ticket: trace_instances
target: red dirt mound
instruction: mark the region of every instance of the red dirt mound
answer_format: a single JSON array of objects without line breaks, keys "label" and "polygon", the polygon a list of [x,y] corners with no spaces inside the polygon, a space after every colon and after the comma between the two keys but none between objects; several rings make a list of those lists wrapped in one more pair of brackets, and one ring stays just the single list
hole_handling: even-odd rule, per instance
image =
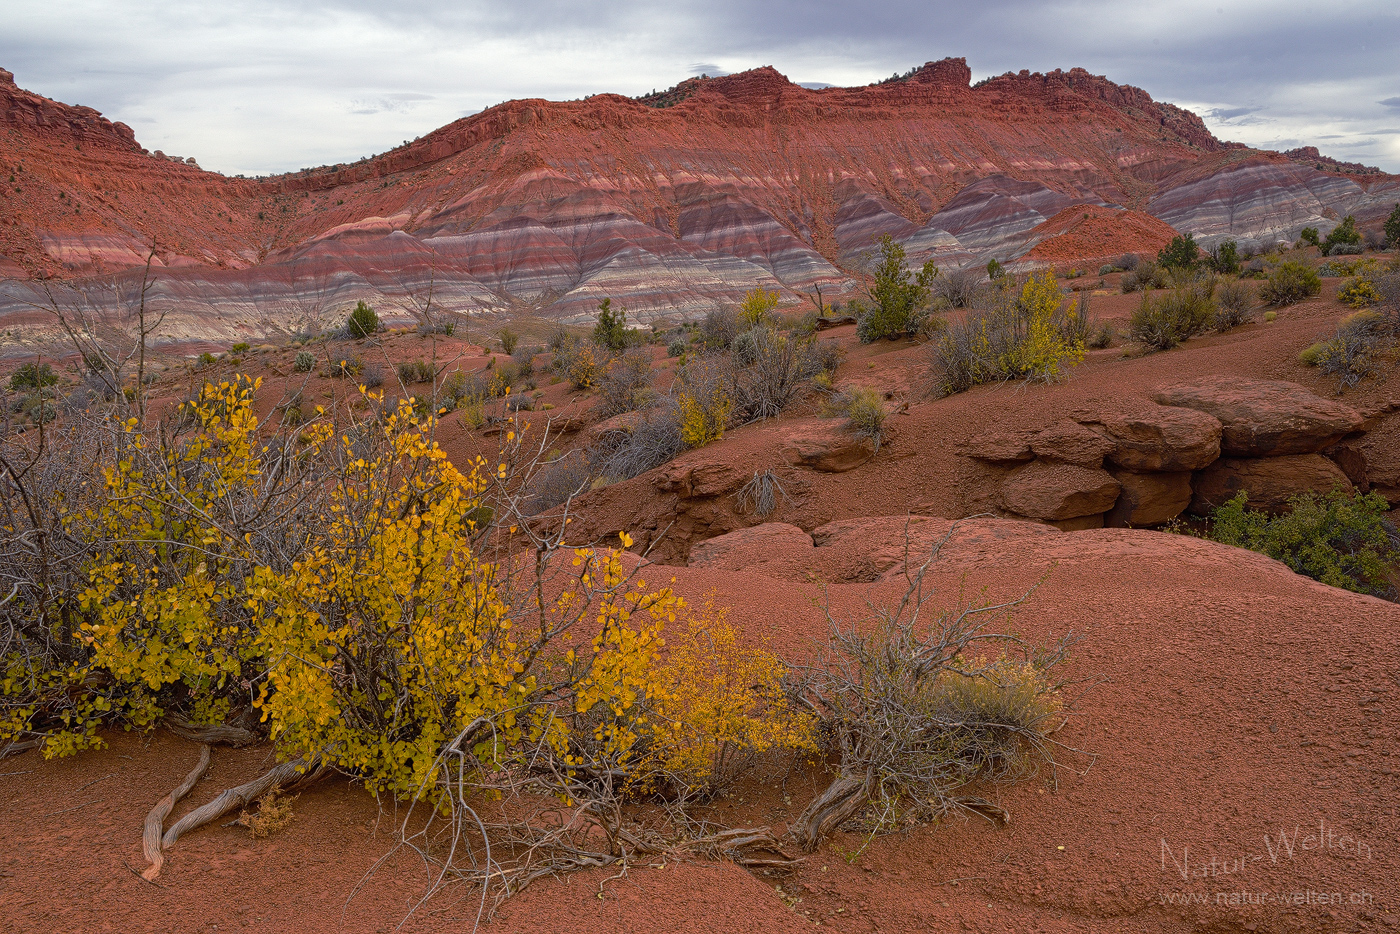
[{"label": "red dirt mound", "polygon": [[1127,252],[1155,256],[1178,232],[1168,224],[1146,213],[1093,206],[1082,206],[1062,210],[1035,231],[1040,240],[1027,254],[1026,259],[1054,263],[1068,263],[1115,258]]}]

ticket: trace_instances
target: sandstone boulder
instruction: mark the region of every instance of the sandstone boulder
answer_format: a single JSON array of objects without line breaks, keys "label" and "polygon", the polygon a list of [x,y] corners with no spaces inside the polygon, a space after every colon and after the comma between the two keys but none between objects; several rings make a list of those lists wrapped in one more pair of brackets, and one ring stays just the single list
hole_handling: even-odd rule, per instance
[{"label": "sandstone boulder", "polygon": [[1363,419],[1357,411],[1336,401],[1322,398],[1291,382],[1213,376],[1165,388],[1154,393],[1154,399],[1163,405],[1190,408],[1212,415],[1222,423],[1222,454],[1228,457],[1265,457],[1315,453],[1363,427]]},{"label": "sandstone boulder", "polygon": [[1000,431],[983,434],[957,447],[957,453],[979,460],[995,464],[1007,464],[1024,463],[1033,459],[1035,455],[1031,447],[1037,433],[1029,431]]},{"label": "sandstone boulder", "polygon": [[871,440],[854,436],[837,420],[821,419],[796,424],[786,430],[780,439],[779,448],[781,456],[791,465],[807,467],[819,471],[836,473],[849,471],[865,463],[875,454]]},{"label": "sandstone boulder", "polygon": [[1037,434],[1031,442],[1031,450],[1039,457],[1090,468],[1097,468],[1101,466],[1106,455],[1115,448],[1114,442],[1098,432],[1077,422],[1065,419],[1046,428]]},{"label": "sandstone boulder", "polygon": [[746,480],[745,475],[732,465],[720,462],[689,461],[682,460],[671,463],[652,483],[658,491],[675,493],[681,499],[714,497],[738,489]]},{"label": "sandstone boulder", "polygon": [[1149,411],[1127,415],[1111,415],[1103,417],[1100,423],[1113,440],[1113,448],[1107,455],[1108,462],[1127,470],[1146,472],[1174,472],[1201,469],[1220,457],[1222,423],[1212,415],[1189,408],[1158,406]]},{"label": "sandstone boulder", "polygon": [[1117,501],[1105,517],[1105,524],[1111,527],[1144,527],[1158,525],[1174,518],[1182,513],[1192,500],[1191,475],[1190,471],[1143,473],[1126,470],[1114,470],[1111,475],[1120,483],[1122,490]]},{"label": "sandstone boulder", "polygon": [[728,569],[737,569],[760,560],[773,553],[787,549],[810,550],[814,548],[812,537],[798,527],[784,523],[766,523],[756,526],[740,529],[700,542],[691,549],[688,565],[692,567],[714,567]]},{"label": "sandstone boulder", "polygon": [[1031,518],[1050,520],[1064,520],[1103,513],[1115,504],[1121,485],[1106,471],[1065,463],[1037,460],[1011,472],[1003,483],[999,494],[1003,509]]},{"label": "sandstone boulder", "polygon": [[1338,485],[1350,486],[1347,475],[1332,461],[1318,454],[1302,454],[1262,458],[1223,458],[1196,475],[1190,511],[1203,516],[1223,504],[1242,491],[1248,493],[1248,506],[1272,512],[1285,512],[1288,499],[1298,493],[1310,492],[1326,493]]}]

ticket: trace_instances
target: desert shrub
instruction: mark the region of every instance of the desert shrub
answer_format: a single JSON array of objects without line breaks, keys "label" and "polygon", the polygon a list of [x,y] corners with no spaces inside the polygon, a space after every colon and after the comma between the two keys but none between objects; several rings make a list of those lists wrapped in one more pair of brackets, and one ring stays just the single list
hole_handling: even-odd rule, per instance
[{"label": "desert shrub", "polygon": [[517,346],[510,353],[513,362],[517,367],[522,377],[530,377],[534,371],[534,359],[539,350],[538,346]]},{"label": "desert shrub", "polygon": [[294,366],[296,372],[309,372],[314,366],[315,362],[314,357],[310,352],[304,351],[300,351],[295,355]]},{"label": "desert shrub", "polygon": [[1063,722],[1064,705],[1053,669],[1064,656],[1066,642],[1039,651],[996,631],[995,624],[1029,595],[1000,604],[964,603],[939,611],[928,605],[931,592],[923,579],[939,550],[913,574],[907,593],[894,608],[876,607],[875,619],[843,626],[828,611],[829,639],[814,661],[791,675],[789,691],[796,702],[816,715],[825,749],[839,763],[834,780],[789,827],[789,834],[804,850],[814,850],[826,834],[853,821],[871,835],[905,830],[910,824],[966,808],[995,821],[1006,820],[1006,812],[984,800],[958,794],[975,780],[1004,781],[1028,775],[1052,757],[1048,736]]},{"label": "desert shrub", "polygon": [[586,456],[582,451],[571,451],[566,454],[549,459],[530,477],[528,487],[527,512],[533,514],[548,511],[587,491],[595,478]]},{"label": "desert shrub", "polygon": [[514,331],[508,328],[502,328],[498,333],[498,337],[504,351],[508,355],[514,355],[519,339],[519,335]]},{"label": "desert shrub", "polygon": [[735,495],[736,510],[740,513],[765,518],[776,511],[780,503],[789,501],[786,492],[774,471],[767,470],[762,472],[755,471],[753,478],[742,486]]},{"label": "desert shrub", "polygon": [[230,347],[230,353],[235,354],[241,354],[246,353],[251,349],[251,345],[246,342],[237,342]]},{"label": "desert shrub", "polygon": [[727,386],[726,397],[733,407],[732,414],[744,421],[775,417],[799,395],[812,377],[826,369],[831,360],[829,347],[810,338],[798,338],[760,327],[746,332],[752,343],[751,362],[743,365],[736,359],[725,375]]},{"label": "desert shrub", "polygon": [[1244,264],[1241,271],[1241,277],[1256,278],[1263,278],[1266,272],[1266,264],[1262,258],[1256,257]]},{"label": "desert shrub", "polygon": [[736,337],[730,348],[734,361],[740,366],[750,366],[757,360],[759,353],[759,338],[752,329],[742,333]]},{"label": "desert shrub", "polygon": [[681,442],[688,448],[699,448],[721,438],[736,407],[728,379],[707,361],[698,360],[686,365],[676,400]]},{"label": "desert shrub", "polygon": [[1225,240],[1218,244],[1209,251],[1209,266],[1214,272],[1227,275],[1232,275],[1238,273],[1240,269],[1240,256],[1236,242],[1232,240]]},{"label": "desert shrub", "polygon": [[667,353],[668,357],[676,358],[682,356],[686,353],[688,346],[687,342],[683,339],[678,338],[668,343],[667,348]]},{"label": "desert shrub", "polygon": [[635,348],[614,356],[604,367],[598,383],[599,394],[598,405],[599,413],[604,418],[635,410],[645,405],[650,392],[652,362],[650,350],[643,348]]},{"label": "desert shrub", "polygon": [[[934,296],[941,299],[951,308],[969,308],[976,304],[982,287],[978,273],[969,267],[952,271],[933,279],[931,285]],[[998,275],[990,278],[995,282],[1004,278],[1005,273],[1000,270]]]},{"label": "desert shrub", "polygon": [[878,260],[873,269],[869,292],[870,304],[859,317],[857,324],[857,336],[862,343],[918,333],[927,314],[931,290],[938,275],[938,268],[930,260],[915,274],[909,269],[904,248],[887,235],[878,239]]},{"label": "desert shrub", "polygon": [[877,453],[886,434],[885,424],[889,414],[881,394],[875,390],[867,387],[855,387],[839,395],[834,402],[834,407],[846,416],[849,429],[857,437],[870,440]]},{"label": "desert shrub", "polygon": [[1304,227],[1300,232],[1299,240],[1298,242],[1299,246],[1311,246],[1316,247],[1320,246],[1320,236],[1318,228],[1314,227]]},{"label": "desert shrub", "polygon": [[1304,263],[1293,260],[1286,260],[1277,265],[1259,291],[1260,300],[1270,306],[1286,306],[1321,293],[1321,280],[1316,271]]},{"label": "desert shrub", "polygon": [[1397,203],[1385,221],[1382,228],[1387,246],[1393,249],[1400,248],[1400,203]]},{"label": "desert shrub", "polygon": [[1375,228],[1367,228],[1363,233],[1363,242],[1366,249],[1377,251],[1383,250],[1388,246],[1386,236],[1383,230]]},{"label": "desert shrub", "polygon": [[717,350],[727,350],[740,332],[738,313],[732,307],[723,306],[709,310],[700,323],[700,339],[704,346]]},{"label": "desert shrub", "polygon": [[1151,293],[1145,293],[1130,320],[1129,337],[1153,351],[1170,349],[1194,335],[1200,333],[1215,322],[1219,310],[1211,293],[1213,284],[1198,283],[1175,288],[1155,298]]},{"label": "desert shrub", "polygon": [[1100,276],[1104,276],[1120,271],[1117,267],[1111,264],[1102,264],[1097,271]]},{"label": "desert shrub", "polygon": [[1264,553],[1289,566],[1293,571],[1335,587],[1395,600],[1397,596],[1396,582],[1400,575],[1400,535],[1386,517],[1389,507],[1385,499],[1376,493],[1365,495],[1340,487],[1327,494],[1305,493],[1292,497],[1288,514],[1275,516],[1247,508],[1247,493],[1241,493],[1215,511],[1210,528],[1210,537],[1222,543]]},{"label": "desert shrub", "polygon": [[1108,322],[1100,322],[1092,331],[1086,341],[1087,346],[1094,349],[1103,349],[1109,347],[1116,335],[1116,328]]},{"label": "desert shrub", "polygon": [[403,384],[422,383],[429,383],[435,379],[436,373],[432,364],[425,360],[400,362],[395,368],[397,377]]},{"label": "desert shrub", "polygon": [[1356,253],[1360,253],[1362,237],[1355,225],[1355,220],[1352,215],[1348,215],[1334,228],[1329,232],[1322,244],[1322,251],[1324,255],[1330,255],[1341,252],[1340,247],[1356,247]]},{"label": "desert shrub", "polygon": [[1182,268],[1191,268],[1197,265],[1199,250],[1192,234],[1174,236],[1170,242],[1159,253],[1157,259],[1157,265],[1165,269]]},{"label": "desert shrub", "polygon": [[359,377],[365,366],[364,362],[360,357],[356,356],[351,358],[338,360],[329,367],[329,375],[334,378],[340,378],[351,379]]},{"label": "desert shrub", "polygon": [[593,345],[573,335],[565,333],[562,341],[555,347],[551,367],[556,376],[568,380],[575,389],[588,389],[596,384],[600,371],[599,359]]},{"label": "desert shrub", "polygon": [[1130,270],[1123,275],[1120,284],[1120,289],[1123,294],[1127,294],[1138,291],[1168,287],[1168,277],[1166,269],[1151,261],[1140,261]]},{"label": "desert shrub", "polygon": [[1328,254],[1333,256],[1344,255],[1360,255],[1364,253],[1364,247],[1360,244],[1353,244],[1341,243],[1331,247]]},{"label": "desert shrub", "polygon": [[1381,295],[1370,280],[1364,277],[1355,277],[1344,284],[1338,292],[1338,300],[1354,308],[1364,308],[1370,305],[1378,303],[1381,299]]},{"label": "desert shrub", "polygon": [[1216,331],[1223,332],[1253,320],[1254,294],[1252,288],[1237,280],[1223,282],[1215,293],[1216,310],[1213,325]]},{"label": "desert shrub", "polygon": [[622,308],[612,309],[610,298],[603,298],[598,308],[597,322],[592,333],[592,340],[598,346],[612,352],[618,352],[637,342],[636,337],[628,328],[626,311]]},{"label": "desert shrub", "polygon": [[[647,852],[701,853],[717,844],[683,825],[654,830],[623,825],[622,805],[637,795],[676,801],[721,788],[735,776],[730,766],[771,749],[813,749],[810,717],[789,704],[781,688],[787,671],[771,652],[741,642],[719,608],[690,607],[667,587],[653,587],[624,571],[618,551],[563,547],[563,530],[540,532],[520,521],[519,477],[480,461],[468,474],[457,470],[405,404],[383,421],[314,424],[286,436],[260,436],[248,381],[206,389],[186,430],[146,430],[130,419],[101,424],[91,446],[79,434],[35,462],[42,468],[17,479],[28,493],[44,486],[42,521],[63,532],[58,564],[23,549],[37,529],[2,529],[0,572],[18,595],[3,607],[0,746],[37,739],[51,758],[102,744],[102,727],[149,729],[164,718],[197,728],[238,717],[283,763],[265,776],[271,785],[326,766],[354,776],[375,794],[391,794],[405,801],[404,833],[438,834],[437,820],[471,852],[440,856],[443,870],[504,895],[523,887],[542,866],[608,865],[621,857],[597,839],[638,839]],[[488,831],[506,841],[487,862],[463,827],[493,798],[514,814]],[[493,561],[477,516],[516,522],[534,557],[518,562],[516,547]],[[566,833],[541,818],[562,802],[580,813]],[[499,463],[518,465],[524,443],[506,436]],[[742,860],[744,844],[730,840],[725,851]],[[12,508],[19,494],[7,486],[0,494]],[[511,856],[514,844],[530,850],[527,860]],[[70,482],[75,464],[89,483]],[[275,502],[277,522],[260,521]]]},{"label": "desert shrub", "polygon": [[350,337],[357,339],[363,339],[373,334],[379,330],[380,326],[379,318],[372,308],[361,299],[347,318],[346,330]]},{"label": "desert shrub", "polygon": [[248,829],[250,837],[257,839],[269,837],[287,828],[292,822],[295,816],[292,807],[297,797],[284,795],[280,787],[274,785],[257,800],[256,811],[241,810],[239,818],[234,822]]},{"label": "desert shrub", "polygon": [[1131,253],[1126,253],[1117,260],[1115,265],[1126,272],[1130,272],[1135,271],[1142,259],[1137,254]]},{"label": "desert shrub", "polygon": [[213,365],[217,362],[217,358],[211,353],[206,351],[201,353],[196,360],[196,369],[204,369]]},{"label": "desert shrub", "polygon": [[989,260],[985,268],[988,279],[994,282],[1000,279],[1006,274],[1003,265],[994,258]]},{"label": "desert shrub", "polygon": [[999,292],[992,307],[975,311],[963,322],[950,324],[933,344],[935,368],[939,371],[938,389],[944,395],[965,390],[980,383],[1014,379],[1032,382],[1049,382],[1063,377],[1068,369],[1078,364],[1084,356],[1083,325],[1076,310],[1069,308],[1050,270],[1029,278],[1018,295]]},{"label": "desert shrub", "polygon": [[1343,319],[1332,338],[1317,343],[1304,350],[1299,356],[1304,363],[1317,367],[1325,374],[1337,377],[1339,381],[1339,391],[1353,387],[1369,376],[1376,375],[1382,366],[1393,357],[1397,340],[1400,336],[1392,320],[1375,310],[1362,310]]},{"label": "desert shrub", "polygon": [[24,363],[12,373],[9,382],[10,390],[14,392],[29,392],[42,390],[57,384],[59,380],[51,365],[46,363]]},{"label": "desert shrub", "polygon": [[747,292],[739,307],[738,318],[741,328],[751,328],[770,325],[773,311],[777,308],[779,297],[778,292],[765,290],[759,286]]},{"label": "desert shrub", "polygon": [[368,389],[373,390],[383,386],[385,379],[385,372],[381,367],[375,364],[364,364],[359,373],[359,383]]},{"label": "desert shrub", "polygon": [[668,397],[642,411],[637,421],[628,426],[614,429],[599,435],[589,458],[590,474],[613,481],[630,479],[669,462],[686,450],[687,443],[682,433],[682,416],[679,401]]}]

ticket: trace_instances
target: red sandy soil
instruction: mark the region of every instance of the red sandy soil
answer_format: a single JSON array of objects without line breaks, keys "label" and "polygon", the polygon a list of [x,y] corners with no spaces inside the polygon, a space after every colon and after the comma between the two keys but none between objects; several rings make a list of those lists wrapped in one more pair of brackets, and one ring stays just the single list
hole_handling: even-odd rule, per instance
[{"label": "red sandy soil", "polygon": [[[554,932],[797,931],[816,924],[852,931],[1367,931],[1400,928],[1400,787],[1400,606],[1316,584],[1261,556],[1184,536],[1137,530],[1058,532],[1033,524],[985,520],[953,540],[935,578],[946,600],[960,588],[1008,597],[1049,576],[1017,616],[1017,628],[1032,638],[1079,634],[1068,670],[1086,689],[1059,740],[1069,747],[1056,774],[981,791],[1013,814],[1007,828],[960,817],[875,840],[839,833],[781,885],[718,862],[681,863],[541,881],[500,910],[489,930]],[[0,930],[22,932],[388,931],[425,891],[424,868],[406,855],[390,860],[351,897],[370,865],[390,849],[395,818],[354,785],[330,780],[301,794],[290,829],[256,842],[238,828],[202,828],[175,845],[157,886],[141,881],[141,823],[148,809],[194,765],[196,746],[162,733],[109,736],[110,749],[50,763],[31,753],[1,761]],[[1215,372],[1292,380],[1327,395],[1335,390],[1295,357],[1348,311],[1326,295],[1227,334],[1196,338],[1174,351],[1127,360],[1118,346],[1095,352],[1061,384],[1045,387],[990,386],[939,401],[926,395],[925,348],[900,342],[858,347],[848,329],[827,332],[849,352],[839,379],[882,385],[910,407],[892,418],[894,437],[873,461],[847,474],[807,474],[803,494],[770,519],[810,528],[842,518],[958,515],[959,460],[952,447],[988,427],[1038,427],[1077,408],[1140,403],[1154,386]],[[680,567],[691,542],[676,542],[663,573],[693,602],[712,594],[751,640],[766,639],[786,657],[801,657],[824,631],[815,576],[825,577],[836,617],[848,620],[899,594],[897,583],[855,582],[847,570],[885,551],[905,520],[896,517],[822,549],[734,554],[718,567]],[[716,820],[784,825],[824,781],[817,770],[761,775],[712,807]],[[581,503],[586,522],[599,534],[646,521],[666,505],[646,476],[591,493]],[[773,437],[787,417],[738,430],[697,454],[750,471],[774,462]],[[219,749],[210,773],[177,809],[176,816],[269,766],[270,751]],[[419,910],[404,931],[470,931],[477,905],[469,892],[448,892]],[[1391,414],[1364,442],[1376,469],[1391,470],[1400,456],[1400,415]],[[1348,393],[1342,400],[1363,411],[1397,394],[1393,378]],[[1138,297],[1095,294],[1091,308],[1111,320],[1124,321]],[[290,350],[249,355],[267,374],[290,373]],[[562,411],[583,411],[591,400],[540,380]],[[455,457],[480,443],[450,418],[444,436]],[[399,359],[424,355],[422,339],[399,334],[386,342]],[[1280,832],[1295,841],[1291,855],[1279,849]],[[1168,903],[1184,894],[1205,904]],[[1279,904],[1300,894],[1312,904]]]}]

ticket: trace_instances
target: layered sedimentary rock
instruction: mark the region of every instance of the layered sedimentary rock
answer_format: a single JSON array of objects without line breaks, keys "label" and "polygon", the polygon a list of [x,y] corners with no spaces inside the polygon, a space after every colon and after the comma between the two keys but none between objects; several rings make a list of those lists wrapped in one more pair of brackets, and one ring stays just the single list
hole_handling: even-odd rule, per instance
[{"label": "layered sedimentary rock", "polygon": [[256,180],[227,178],[180,159],[142,150],[128,127],[21,90],[0,70],[0,169],[14,180],[0,188],[0,270],[9,275],[78,277],[77,291],[25,283],[0,286],[0,325],[34,342],[45,336],[43,307],[57,288],[60,299],[113,313],[122,310],[112,278],[149,260],[159,281],[147,298],[167,318],[162,339],[181,342],[246,337],[332,322],[359,298],[378,304],[391,320],[421,306],[430,287],[435,307],[461,312],[533,310],[557,318],[583,319],[605,295],[627,306],[634,320],[695,315],[759,287],[777,290],[786,304],[853,294],[875,239],[886,234],[903,243],[915,263],[932,259],[941,267],[1001,262],[1064,262],[1128,251],[1154,252],[1175,230],[1261,243],[1355,213],[1366,226],[1397,196],[1397,179],[1245,149],[1216,140],[1195,115],[1084,71],[1007,74],[973,86],[964,60],[930,63],[904,80],[860,88],[802,89],[769,67],[717,79],[697,79],[643,101],[606,94],[575,102],[512,101],[454,123],[373,159]]}]

